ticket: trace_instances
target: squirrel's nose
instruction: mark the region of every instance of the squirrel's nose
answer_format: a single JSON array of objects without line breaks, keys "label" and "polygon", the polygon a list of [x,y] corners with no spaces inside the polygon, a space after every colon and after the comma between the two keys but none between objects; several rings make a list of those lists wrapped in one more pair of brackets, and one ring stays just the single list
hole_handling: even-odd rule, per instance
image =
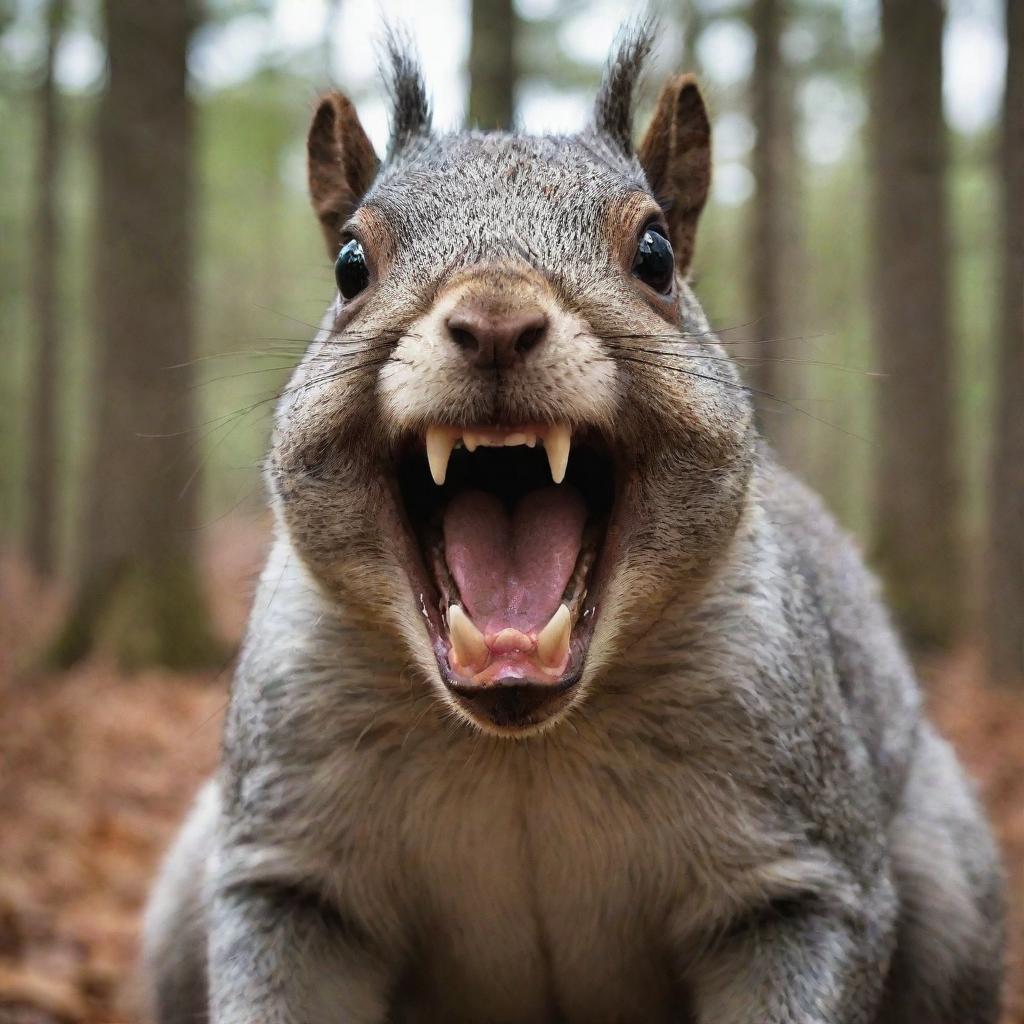
[{"label": "squirrel's nose", "polygon": [[547,316],[538,307],[511,311],[496,311],[474,302],[464,302],[453,311],[445,323],[450,339],[464,354],[470,364],[480,368],[511,367],[527,353],[542,343],[548,327]]}]

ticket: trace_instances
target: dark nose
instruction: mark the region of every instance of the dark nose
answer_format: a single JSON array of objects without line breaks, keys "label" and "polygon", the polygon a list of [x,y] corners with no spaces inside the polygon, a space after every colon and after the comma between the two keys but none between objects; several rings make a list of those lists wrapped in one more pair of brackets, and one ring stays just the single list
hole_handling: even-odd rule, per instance
[{"label": "dark nose", "polygon": [[540,309],[532,308],[509,311],[498,311],[474,302],[464,302],[453,311],[445,323],[451,340],[463,353],[470,364],[482,368],[509,368],[543,342],[547,329],[547,317]]}]

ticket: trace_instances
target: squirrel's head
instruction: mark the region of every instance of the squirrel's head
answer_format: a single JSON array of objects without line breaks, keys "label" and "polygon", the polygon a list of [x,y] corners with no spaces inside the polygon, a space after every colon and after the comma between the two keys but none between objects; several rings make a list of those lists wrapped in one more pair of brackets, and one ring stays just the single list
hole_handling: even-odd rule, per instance
[{"label": "squirrel's head", "polygon": [[644,637],[666,607],[706,581],[736,530],[754,447],[751,403],[685,281],[710,180],[710,127],[701,94],[689,75],[668,80],[638,151],[630,144],[634,85],[651,43],[648,30],[628,34],[607,68],[592,126],[578,135],[539,137],[515,133],[432,134],[426,94],[414,61],[391,43],[392,138],[386,159],[379,162],[350,102],[338,93],[324,98],[314,116],[308,139],[310,189],[339,285],[337,299],[279,404],[269,473],[279,519],[300,556],[328,593],[373,628],[398,637],[452,708],[488,730],[519,736],[552,721],[579,700],[612,663],[642,662]]}]

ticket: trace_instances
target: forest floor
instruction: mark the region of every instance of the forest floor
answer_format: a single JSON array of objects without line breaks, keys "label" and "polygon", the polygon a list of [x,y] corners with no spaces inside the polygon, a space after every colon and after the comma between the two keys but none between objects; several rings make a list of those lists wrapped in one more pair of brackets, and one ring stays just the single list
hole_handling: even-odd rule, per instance
[{"label": "forest floor", "polygon": [[[100,659],[58,676],[25,671],[24,661],[45,637],[61,613],[62,595],[42,591],[10,560],[0,562],[0,1024],[104,1024],[139,1020],[132,983],[142,903],[157,864],[196,789],[215,764],[230,669],[184,676],[150,670],[126,678]],[[1005,1024],[1024,1023],[1024,697],[989,692],[981,685],[977,652],[967,648],[922,670],[935,719],[956,746],[978,784],[997,829],[1011,881],[1013,947]],[[238,642],[262,554],[264,531],[258,526],[225,524],[210,538],[207,576],[214,613],[225,638]]]}]

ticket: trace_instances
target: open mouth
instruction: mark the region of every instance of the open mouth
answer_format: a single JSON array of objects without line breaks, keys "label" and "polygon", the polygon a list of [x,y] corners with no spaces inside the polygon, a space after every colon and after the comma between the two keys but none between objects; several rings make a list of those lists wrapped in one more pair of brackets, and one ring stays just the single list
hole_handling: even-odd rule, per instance
[{"label": "open mouth", "polygon": [[407,446],[399,460],[398,482],[407,525],[418,556],[410,574],[420,598],[442,677],[449,689],[472,714],[502,728],[536,725],[566,704],[582,672],[596,616],[604,548],[615,497],[614,466],[601,438],[585,432],[573,437],[565,424],[503,427],[433,426]]}]

